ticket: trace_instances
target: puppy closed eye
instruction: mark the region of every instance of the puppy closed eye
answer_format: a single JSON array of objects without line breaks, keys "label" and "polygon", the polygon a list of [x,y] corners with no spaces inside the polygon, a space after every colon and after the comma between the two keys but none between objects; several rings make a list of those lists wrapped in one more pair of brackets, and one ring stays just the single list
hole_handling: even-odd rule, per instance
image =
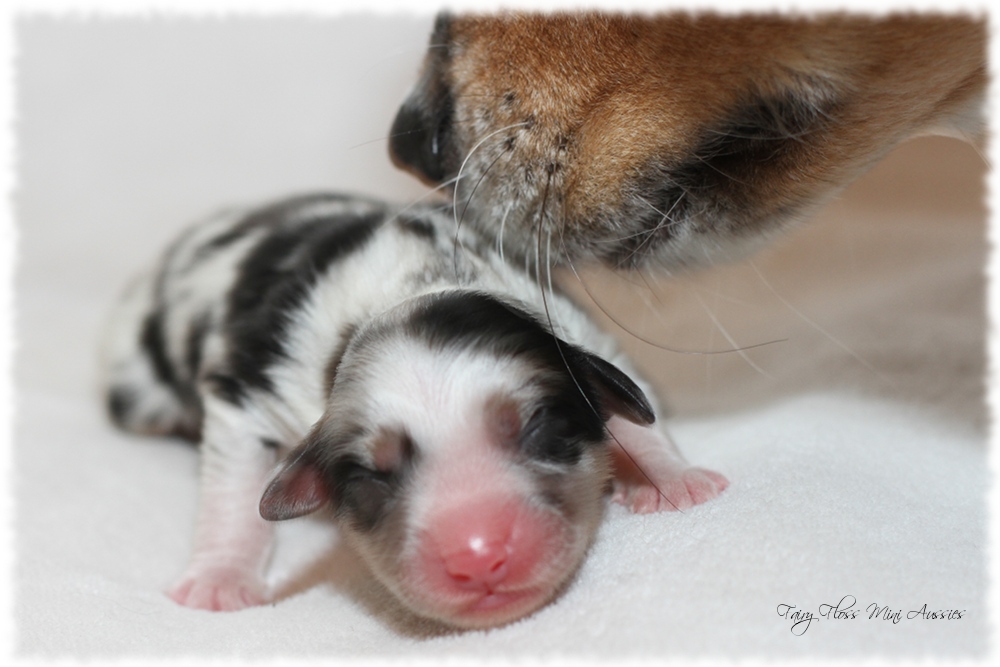
[{"label": "puppy closed eye", "polygon": [[521,433],[519,442],[520,450],[529,457],[542,462],[566,465],[573,465],[579,461],[583,452],[582,435],[567,416],[550,407],[543,407],[538,409],[526,424]]},{"label": "puppy closed eye", "polygon": [[347,459],[336,466],[338,505],[339,511],[347,516],[359,530],[372,530],[389,511],[399,495],[401,480],[398,471],[382,471],[369,468],[353,460]]}]

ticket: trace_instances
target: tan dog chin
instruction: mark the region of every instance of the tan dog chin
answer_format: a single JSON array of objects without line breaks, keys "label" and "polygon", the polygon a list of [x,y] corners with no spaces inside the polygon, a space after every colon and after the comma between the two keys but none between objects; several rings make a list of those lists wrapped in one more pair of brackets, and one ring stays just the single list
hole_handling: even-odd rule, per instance
[{"label": "tan dog chin", "polygon": [[799,218],[850,182],[904,139],[920,133],[946,133],[981,141],[984,130],[980,111],[986,83],[985,21],[972,17],[912,14],[875,18],[844,14],[805,17],[666,14],[649,16],[591,13],[544,15],[439,16],[421,77],[395,119],[390,149],[394,162],[433,183],[450,182],[462,221],[500,238],[508,252],[555,262],[594,258],[617,267],[652,265],[671,268],[735,257]]}]

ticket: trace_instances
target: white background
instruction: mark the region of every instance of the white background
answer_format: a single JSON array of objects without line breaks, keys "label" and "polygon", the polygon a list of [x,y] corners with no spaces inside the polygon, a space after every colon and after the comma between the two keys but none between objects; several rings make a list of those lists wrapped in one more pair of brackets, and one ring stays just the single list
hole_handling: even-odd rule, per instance
[{"label": "white background", "polygon": [[[532,617],[498,630],[423,639],[418,628],[372,590],[363,568],[320,521],[284,524],[272,574],[280,603],[229,615],[178,608],[161,593],[186,562],[196,497],[197,451],[181,443],[130,438],[108,426],[97,390],[97,350],[101,320],[129,276],[151,260],[178,228],[221,206],[318,188],[358,191],[407,202],[425,189],[389,165],[385,139],[396,107],[415,78],[431,17],[388,16],[181,19],[35,18],[16,21],[15,102],[17,256],[14,462],[16,651],[25,656],[305,655],[613,656],[975,656],[986,650],[986,422],[981,387],[985,363],[983,162],[972,149],[952,140],[922,140],[906,146],[808,224],[749,262],[655,283],[655,292],[635,279],[587,278],[598,301],[632,329],[675,348],[711,350],[781,340],[741,354],[677,355],[622,337],[673,408],[672,430],[688,458],[726,473],[733,486],[717,501],[681,514],[635,517],[613,506],[589,558],[567,595]],[[813,612],[846,596],[896,609],[964,609],[961,621],[820,620],[798,638],[775,610],[783,602]]]}]

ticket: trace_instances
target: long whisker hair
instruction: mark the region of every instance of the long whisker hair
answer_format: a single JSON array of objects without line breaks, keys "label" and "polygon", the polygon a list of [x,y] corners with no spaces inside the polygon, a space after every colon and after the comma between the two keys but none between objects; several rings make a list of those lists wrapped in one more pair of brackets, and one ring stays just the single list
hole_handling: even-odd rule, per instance
[{"label": "long whisker hair", "polygon": [[695,288],[692,292],[703,309],[712,321],[716,328],[733,347],[735,352],[752,368],[762,376],[772,380],[775,378],[765,371],[758,365],[750,359],[746,353],[747,347],[739,347],[728,331],[722,324],[704,300],[698,290]]},{"label": "long whisker hair", "polygon": [[[482,181],[497,162],[505,153],[501,152],[490,163],[481,175],[465,203],[462,213],[456,220],[453,242],[453,269],[456,279],[459,279],[458,262],[459,252],[465,253],[465,247],[461,240],[461,226],[465,216],[465,213],[471,200]],[[453,203],[453,212],[457,207],[457,203]]]},{"label": "long whisker hair", "polygon": [[445,181],[427,190],[421,195],[415,198],[397,212],[397,216],[407,211],[415,206],[425,199],[437,193],[458,182],[460,177],[458,176]]},{"label": "long whisker hair", "polygon": [[506,263],[504,252],[503,237],[508,216],[513,206],[513,201],[510,201],[502,217],[497,238],[497,250],[500,257],[501,263]]},{"label": "long whisker hair", "polygon": [[678,206],[680,205],[687,193],[685,190],[673,203],[669,209],[665,212],[661,211],[644,198],[639,196],[640,200],[655,212],[661,216],[659,221],[652,229],[644,230],[635,234],[634,236],[645,235],[642,241],[634,247],[628,255],[620,261],[620,265],[626,265],[643,250],[662,229],[669,229],[677,225],[680,221],[672,218],[671,215]]},{"label": "long whisker hair", "polygon": [[754,261],[749,260],[749,264],[765,287],[769,290],[774,297],[794,314],[849,355],[888,386],[894,388],[898,387],[897,383],[881,372],[869,362],[807,315],[781,295],[764,276]]},{"label": "long whisker hair", "polygon": [[[568,362],[562,343],[557,333],[545,289],[542,284],[541,271],[536,265],[539,287],[545,316],[563,364],[580,394],[592,412],[603,420],[603,416],[587,395]],[[682,511],[668,498],[654,481],[645,471],[616,436],[605,425],[605,431],[632,464],[665,501],[678,511]],[[542,232],[544,223],[549,190],[553,172],[549,171],[539,213],[538,223],[536,227],[536,257],[541,258]],[[552,230],[548,229],[546,235],[546,269],[549,294],[552,295],[551,271],[551,240]]]},{"label": "long whisker hair", "polygon": [[[685,349],[666,345],[645,336],[631,328],[607,308],[597,297],[571,260],[567,258],[566,265],[594,304],[607,318],[626,333],[640,341],[658,349],[677,354],[699,356],[738,353],[787,341],[786,337],[744,346],[738,346],[730,339],[731,348],[716,350]],[[650,293],[655,294],[655,290],[646,283]]]},{"label": "long whisker hair", "polygon": [[[423,128],[415,128],[409,130],[393,133],[367,140],[361,142],[347,147],[347,150],[352,150],[372,144],[384,141],[388,141],[394,138],[425,131]],[[453,126],[459,126],[470,125],[474,123],[476,119],[458,119],[454,118],[449,122]]]},{"label": "long whisker hair", "polygon": [[[531,124],[525,121],[523,122],[515,123],[498,129],[486,135],[475,144],[469,151],[463,161],[457,173],[457,177],[461,178],[469,161],[479,148],[487,141],[498,134],[516,128]],[[456,205],[459,200],[457,186],[454,198]],[[456,209],[456,227],[459,223]]]},{"label": "long whisker hair", "polygon": [[[453,268],[457,280],[458,276],[458,257],[460,252],[464,252],[464,247],[461,242],[460,231],[467,211],[477,190],[487,175],[497,163],[502,156],[509,155],[512,151],[511,144],[506,143],[504,147],[482,172],[467,197],[459,197],[459,182],[463,178],[465,169],[469,161],[478,149],[483,146],[486,141],[501,133],[517,127],[528,125],[524,122],[509,125],[490,133],[484,137],[472,147],[461,164],[455,180],[456,184],[453,194],[453,214],[455,222],[455,230],[453,256]],[[461,213],[458,212],[459,202],[465,200]]]}]

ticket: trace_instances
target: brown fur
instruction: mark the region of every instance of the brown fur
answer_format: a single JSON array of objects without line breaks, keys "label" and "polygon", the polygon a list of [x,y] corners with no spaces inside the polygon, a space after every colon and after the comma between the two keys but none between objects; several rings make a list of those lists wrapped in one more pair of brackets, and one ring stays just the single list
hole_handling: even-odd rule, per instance
[{"label": "brown fur", "polygon": [[585,13],[439,17],[420,83],[404,104],[394,126],[391,150],[395,162],[434,183],[460,177],[453,189],[464,222],[502,236],[507,251],[554,261],[596,258],[616,266],[657,265],[669,268],[735,256],[813,209],[905,139],[918,133],[949,133],[980,141],[984,127],[979,111],[986,82],[984,20],[967,17],[911,14],[875,18],[841,14],[813,17],[664,14],[651,16]]}]

